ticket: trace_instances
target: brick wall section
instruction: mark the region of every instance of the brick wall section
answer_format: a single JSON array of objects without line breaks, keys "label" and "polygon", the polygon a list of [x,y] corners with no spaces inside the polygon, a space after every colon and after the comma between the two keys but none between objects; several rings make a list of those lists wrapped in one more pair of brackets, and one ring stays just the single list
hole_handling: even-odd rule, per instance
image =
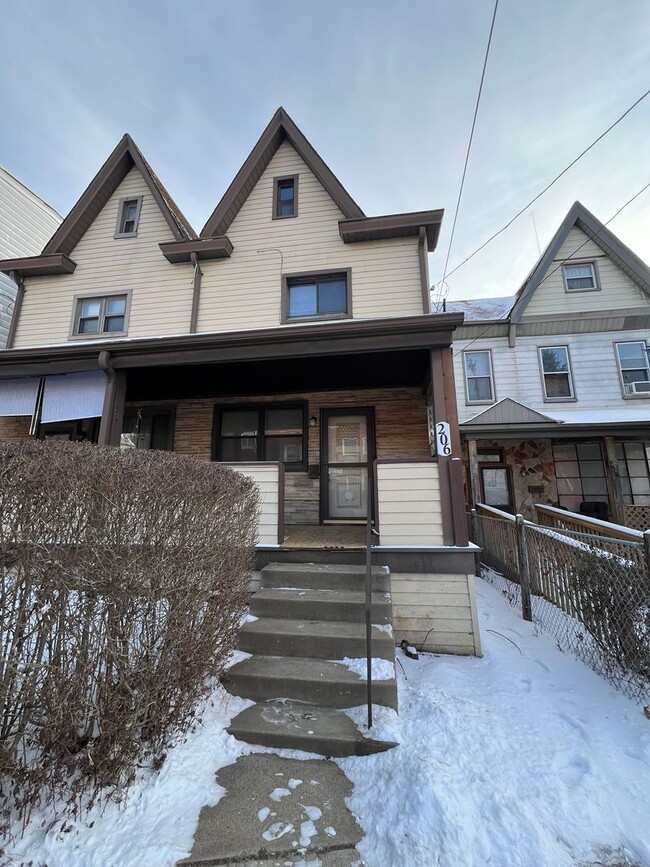
[{"label": "brick wall section", "polygon": [[19,417],[4,417],[0,418],[0,440],[10,442],[19,442],[28,438],[31,418],[27,416]]},{"label": "brick wall section", "polygon": [[[375,407],[375,419],[377,455],[379,459],[424,458],[429,457],[426,405],[426,398],[418,388],[396,388],[290,394],[279,397],[259,396],[182,401],[177,406],[174,450],[208,460],[211,456],[212,425],[214,406],[241,403],[271,403],[279,401],[308,400],[308,417],[316,416],[320,420],[321,408],[336,408]],[[307,473],[289,472],[286,476],[286,508],[285,519],[288,524],[317,524],[319,520],[319,481],[308,477]],[[320,460],[320,427],[308,428],[308,464],[318,464]]]}]

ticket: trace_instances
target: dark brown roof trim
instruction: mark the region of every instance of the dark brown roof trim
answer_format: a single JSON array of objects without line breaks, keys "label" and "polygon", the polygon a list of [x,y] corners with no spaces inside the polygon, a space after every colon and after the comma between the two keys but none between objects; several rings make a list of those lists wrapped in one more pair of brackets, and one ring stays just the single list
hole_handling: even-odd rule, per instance
[{"label": "dark brown roof trim", "polygon": [[224,236],[232,222],[255,185],[284,140],[289,141],[346,217],[363,217],[364,213],[352,198],[283,108],[281,106],[276,112],[205,225],[201,232],[201,237]]},{"label": "dark brown roof trim", "polygon": [[66,255],[60,253],[55,254],[0,260],[0,270],[9,275],[12,271],[21,278],[27,277],[74,273],[77,264]]},{"label": "dark brown roof trim", "polygon": [[444,209],[434,210],[391,215],[347,219],[339,221],[339,233],[345,243],[411,236],[418,237],[420,227],[424,227],[427,238],[428,252],[435,251]]},{"label": "dark brown roof trim", "polygon": [[43,250],[43,254],[62,253],[69,255],[107,202],[131,169],[135,166],[140,171],[174,236],[178,241],[196,238],[195,232],[151,168],[129,135],[125,134]]},{"label": "dark brown roof trim", "polygon": [[108,351],[113,368],[123,368],[228,361],[263,360],[268,358],[313,356],[333,354],[351,354],[359,352],[403,350],[405,346],[415,349],[437,346],[451,346],[453,330],[462,323],[463,314],[450,313],[383,319],[296,325],[244,331],[191,334],[167,337],[124,340],[0,351],[0,378],[89,369],[96,368],[100,352]]},{"label": "dark brown roof trim", "polygon": [[217,259],[230,257],[234,247],[227,236],[199,239],[188,241],[167,242],[159,244],[160,249],[167,260],[171,263],[191,262],[191,256],[194,252],[199,260]]}]

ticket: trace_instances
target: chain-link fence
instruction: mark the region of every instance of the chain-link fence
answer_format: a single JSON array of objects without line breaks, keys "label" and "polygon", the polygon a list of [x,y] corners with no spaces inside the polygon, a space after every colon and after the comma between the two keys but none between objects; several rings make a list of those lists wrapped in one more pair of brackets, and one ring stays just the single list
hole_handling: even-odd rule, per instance
[{"label": "chain-link fence", "polygon": [[559,648],[573,653],[630,697],[644,704],[650,703],[650,531],[637,542],[596,536],[586,533],[537,525],[491,509],[488,515],[484,509],[468,516],[472,541],[482,548],[481,561],[488,568],[483,575],[502,591],[511,605],[521,610],[523,616],[553,636]]}]

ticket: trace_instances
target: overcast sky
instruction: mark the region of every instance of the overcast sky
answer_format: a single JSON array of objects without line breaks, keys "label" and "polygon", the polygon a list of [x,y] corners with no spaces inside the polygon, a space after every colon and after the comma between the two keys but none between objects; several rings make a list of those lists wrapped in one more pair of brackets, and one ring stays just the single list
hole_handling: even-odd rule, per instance
[{"label": "overcast sky", "polygon": [[[432,283],[441,279],[494,0],[173,0],[9,0],[2,5],[3,55],[0,79],[0,162],[65,215],[126,130],[130,133],[198,232],[277,107],[282,104],[368,215],[444,207],[446,215],[437,251],[429,257]],[[503,224],[650,86],[650,0],[500,0],[487,74],[449,270]],[[533,207],[542,250],[576,198],[604,222],[650,179],[650,96]],[[533,223],[529,212],[448,280],[450,299],[513,294],[538,256]],[[650,189],[609,225],[641,257],[650,263]]]}]

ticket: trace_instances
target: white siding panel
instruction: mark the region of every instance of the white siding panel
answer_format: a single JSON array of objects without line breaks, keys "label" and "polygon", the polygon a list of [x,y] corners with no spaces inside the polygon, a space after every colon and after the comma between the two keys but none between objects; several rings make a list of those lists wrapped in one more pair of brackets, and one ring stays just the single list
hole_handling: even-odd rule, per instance
[{"label": "white siding panel", "polygon": [[[490,405],[468,405],[465,398],[462,358],[462,350],[468,347],[472,350],[491,349],[495,385],[496,401],[508,397],[545,414],[561,413],[566,415],[573,411],[600,411],[605,415],[608,409],[624,410],[631,409],[635,411],[650,404],[649,400],[625,400],[622,394],[614,343],[618,341],[647,341],[650,336],[646,328],[616,332],[518,337],[514,348],[508,346],[507,338],[480,339],[456,342],[453,347],[459,421],[463,422],[486,409]],[[570,402],[544,400],[538,353],[539,346],[557,346],[568,345],[576,400]]]},{"label": "white siding panel", "polygon": [[10,174],[0,167],[0,258],[11,258],[39,254],[61,222],[61,217],[42,200]]},{"label": "white siding panel", "polygon": [[260,509],[258,529],[258,546],[278,546],[278,531],[280,516],[280,507],[284,508],[284,503],[280,504],[279,495],[281,466],[275,463],[266,463],[244,464],[234,463],[225,465],[253,480],[257,486],[260,493]]},{"label": "white siding panel", "polygon": [[[584,233],[575,226],[569,233],[548,271],[548,275],[538,287],[529,302],[522,316],[524,322],[527,317],[562,313],[573,314],[588,311],[641,307],[648,306],[648,298],[637,285]],[[596,262],[601,290],[597,291],[570,293],[565,292],[561,262],[569,257],[578,261],[582,259],[592,259]]]},{"label": "white siding panel", "polygon": [[[128,337],[144,337],[188,333],[192,294],[192,269],[190,265],[172,265],[165,260],[159,248],[159,243],[174,240],[173,234],[150,192],[142,175],[134,167],[98,215],[70,256],[78,264],[74,274],[26,279],[25,297],[16,336],[15,347],[22,347],[67,342],[73,310],[73,298],[75,294],[132,290],[131,307]],[[114,239],[120,198],[142,195],[143,200],[136,238]]]},{"label": "white siding panel", "polygon": [[411,546],[443,545],[441,510],[437,463],[432,462],[377,464],[379,526],[381,545]]},{"label": "white siding panel", "polygon": [[[277,326],[280,322],[281,300],[281,275],[337,268],[351,268],[354,319],[420,314],[422,309],[417,238],[390,239],[381,241],[344,244],[339,235],[338,221],[344,216],[316,178],[290,144],[284,141],[250,194],[227,233],[235,248],[231,259],[204,263],[199,323],[199,331],[226,330]],[[298,217],[281,220],[272,220],[273,177],[298,174]]]}]

